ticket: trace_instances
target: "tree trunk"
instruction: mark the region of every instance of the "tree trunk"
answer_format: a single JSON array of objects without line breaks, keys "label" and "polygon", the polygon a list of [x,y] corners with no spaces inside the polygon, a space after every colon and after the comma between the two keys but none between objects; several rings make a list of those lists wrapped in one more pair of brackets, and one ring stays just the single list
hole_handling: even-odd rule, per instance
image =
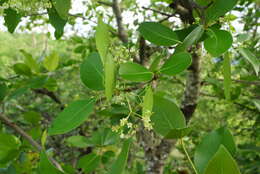
[{"label": "tree trunk", "polygon": [[[145,159],[147,163],[147,167],[146,172],[148,174],[162,174],[165,162],[169,155],[173,146],[175,145],[176,141],[171,140],[161,139],[152,131],[147,131],[142,128],[139,133],[140,133],[139,140],[145,152]],[[197,100],[199,96],[200,84],[200,78],[199,74],[200,64],[200,56],[201,58],[200,52],[201,46],[198,44],[192,48],[190,52],[192,53],[192,64],[188,70],[189,70],[186,81],[186,85],[182,102],[181,110],[182,110],[187,121],[189,121],[195,111],[197,104]]]}]

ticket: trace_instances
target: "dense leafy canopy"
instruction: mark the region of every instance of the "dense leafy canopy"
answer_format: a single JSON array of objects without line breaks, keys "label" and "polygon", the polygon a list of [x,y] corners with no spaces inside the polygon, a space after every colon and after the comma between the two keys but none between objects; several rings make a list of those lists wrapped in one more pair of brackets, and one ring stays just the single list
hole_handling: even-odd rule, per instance
[{"label": "dense leafy canopy", "polygon": [[0,32],[0,173],[7,174],[60,174],[95,173],[118,174],[184,174],[188,173],[205,174],[238,174],[242,173],[259,174],[259,132],[260,92],[259,69],[260,65],[259,56],[259,0],[149,0],[145,1],[121,0],[102,1],[88,0],[73,1],[69,0],[0,0],[0,15],[8,32]]}]

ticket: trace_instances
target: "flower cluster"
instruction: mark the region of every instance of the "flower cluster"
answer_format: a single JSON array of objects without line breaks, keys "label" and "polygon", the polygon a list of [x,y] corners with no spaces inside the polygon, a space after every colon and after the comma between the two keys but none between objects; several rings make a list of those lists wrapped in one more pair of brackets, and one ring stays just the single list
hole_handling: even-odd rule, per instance
[{"label": "flower cluster", "polygon": [[128,121],[128,118],[130,117],[124,117],[126,118],[122,118],[120,121],[120,124],[115,126],[112,126],[112,131],[116,132],[120,134],[120,138],[127,138],[125,139],[132,137],[136,132],[135,128],[132,123]]},{"label": "flower cluster", "polygon": [[150,120],[152,113],[150,110],[146,110],[143,115],[142,118],[143,123],[145,128],[148,130],[152,130],[152,126],[151,119]]}]

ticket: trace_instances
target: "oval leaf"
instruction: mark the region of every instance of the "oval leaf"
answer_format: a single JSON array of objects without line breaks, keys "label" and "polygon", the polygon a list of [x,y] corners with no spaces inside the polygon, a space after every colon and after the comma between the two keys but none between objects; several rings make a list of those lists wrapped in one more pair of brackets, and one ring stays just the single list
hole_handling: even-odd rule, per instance
[{"label": "oval leaf", "polygon": [[104,74],[103,65],[100,57],[98,53],[94,52],[96,53],[91,53],[84,61],[81,65],[80,68],[80,73],[81,81],[89,88],[93,90],[103,90],[104,88]]},{"label": "oval leaf", "polygon": [[159,23],[153,22],[145,22],[141,24],[140,23],[139,30],[140,34],[147,40],[156,45],[161,46],[169,46],[173,45],[177,43],[181,43],[178,39],[178,37],[176,33],[174,31],[167,27]]},{"label": "oval leaf", "polygon": [[82,100],[76,101],[72,103],[66,108],[57,116],[52,123],[50,128],[49,129],[49,135],[53,135],[62,134],[66,133],[76,128],[83,123],[93,110],[94,104],[94,100],[92,99],[88,99],[86,100]]},{"label": "oval leaf", "polygon": [[233,156],[236,151],[236,146],[232,135],[229,131],[229,130],[224,127],[215,130],[208,134],[203,138],[201,143],[197,146],[194,157],[194,163],[199,173],[203,173],[206,167],[210,160],[218,150],[221,145],[224,145]]},{"label": "oval leaf", "polygon": [[120,65],[119,74],[124,79],[136,82],[140,82],[152,80],[153,77],[153,73],[149,71],[149,70],[142,66],[136,63],[128,62]]},{"label": "oval leaf", "polygon": [[225,147],[226,146],[221,145],[217,152],[216,153],[210,161],[204,173],[205,174],[240,174],[239,168],[238,167],[235,161],[229,152]]},{"label": "oval leaf", "polygon": [[31,76],[31,74],[32,74],[30,69],[26,64],[22,63],[18,63],[13,66],[13,70],[14,70],[16,74],[20,75]]},{"label": "oval leaf", "polygon": [[49,71],[53,71],[58,67],[59,63],[59,56],[56,52],[52,52],[50,55],[45,57],[43,63],[44,67]]},{"label": "oval leaf", "polygon": [[185,119],[183,114],[176,104],[172,101],[163,97],[156,95],[154,95],[153,114],[151,117],[151,122],[152,120],[154,130],[159,134],[163,136],[167,136],[172,130],[179,128],[183,128],[186,126]]},{"label": "oval leaf", "polygon": [[8,92],[8,88],[6,84],[2,83],[0,83],[0,102],[3,101]]},{"label": "oval leaf", "polygon": [[181,52],[173,55],[166,61],[160,70],[160,72],[161,72],[167,75],[176,75],[180,73],[186,69],[191,65],[192,59],[191,55],[190,54],[185,52]]},{"label": "oval leaf", "polygon": [[209,32],[210,30],[211,37],[210,37],[204,41],[204,46],[205,48],[212,56],[216,57],[221,55],[227,51],[231,46],[233,42],[233,39],[231,35],[228,31],[215,29],[210,29]]}]

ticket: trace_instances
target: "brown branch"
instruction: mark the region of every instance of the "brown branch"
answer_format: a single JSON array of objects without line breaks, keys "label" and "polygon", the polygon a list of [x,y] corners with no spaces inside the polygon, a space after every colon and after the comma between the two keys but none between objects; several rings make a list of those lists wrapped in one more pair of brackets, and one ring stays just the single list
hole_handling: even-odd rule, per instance
[{"label": "brown branch", "polygon": [[[21,128],[10,120],[9,118],[5,116],[0,113],[0,120],[6,125],[11,128],[25,139],[35,148],[36,148],[40,153],[43,149],[39,143],[37,142]],[[59,163],[54,159],[50,157],[49,156],[50,161],[60,170],[63,171],[63,170]]]},{"label": "brown branch", "polygon": [[142,7],[143,9],[152,11],[156,13],[160,14],[164,16],[167,16],[169,18],[175,16],[175,14],[170,14],[163,12],[159,10],[154,9],[146,7]]},{"label": "brown branch", "polygon": [[103,5],[112,7],[113,4],[109,2],[99,1],[98,2],[98,3]]},{"label": "brown branch", "polygon": [[121,41],[126,44],[128,43],[127,33],[124,28],[123,25],[122,17],[122,13],[120,8],[119,5],[118,0],[113,0],[112,7],[114,14],[115,15],[118,28],[118,35]]},{"label": "brown branch", "polygon": [[35,93],[45,95],[52,99],[53,101],[60,105],[62,111],[64,108],[64,106],[60,100],[55,94],[55,93],[44,88],[40,89],[33,89],[33,90]]}]

